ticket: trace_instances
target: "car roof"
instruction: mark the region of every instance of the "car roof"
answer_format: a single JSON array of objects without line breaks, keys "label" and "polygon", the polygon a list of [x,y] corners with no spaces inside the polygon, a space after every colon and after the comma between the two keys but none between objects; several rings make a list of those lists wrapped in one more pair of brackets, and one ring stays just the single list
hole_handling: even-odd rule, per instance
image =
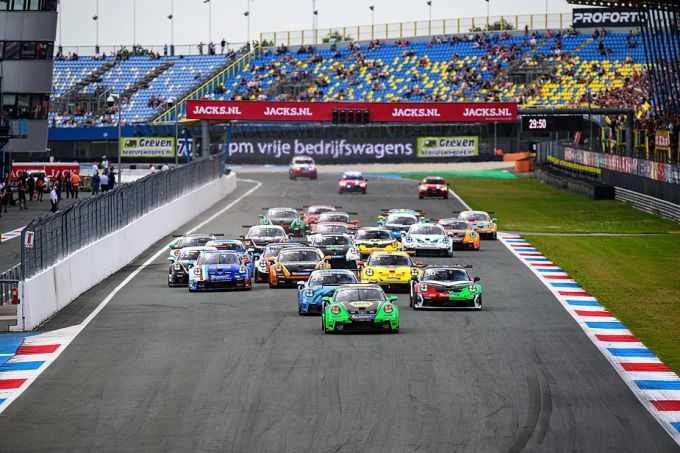
[{"label": "car roof", "polygon": [[379,285],[372,283],[353,283],[351,284],[344,284],[340,286],[340,289],[349,288],[354,288],[358,289],[365,288],[377,288],[382,290],[382,289]]},{"label": "car roof", "polygon": [[216,239],[209,242],[218,243],[241,243],[242,245],[242,241],[241,240],[231,239]]},{"label": "car roof", "polygon": [[417,219],[418,217],[418,215],[406,212],[393,212],[388,215],[388,218],[393,217],[412,217]]},{"label": "car roof", "polygon": [[218,254],[216,253],[223,254],[231,254],[235,256],[240,257],[241,255],[234,251],[228,250],[220,250],[217,249],[213,250],[204,250],[200,251],[203,253],[204,252],[210,254]]},{"label": "car roof", "polygon": [[217,250],[216,248],[208,246],[191,246],[189,247],[185,247],[180,250],[185,251],[210,251]]},{"label": "car roof", "polygon": [[489,215],[488,212],[484,211],[474,210],[467,210],[465,211],[461,211],[460,214],[471,214],[469,213],[478,214],[485,214]]},{"label": "car roof", "polygon": [[283,230],[285,231],[282,226],[278,225],[254,225],[249,228],[268,229],[274,229]]},{"label": "car roof", "polygon": [[371,255],[377,255],[375,256],[382,255],[403,256],[410,257],[410,255],[408,255],[408,253],[400,251],[376,251],[371,253]]},{"label": "car roof", "polygon": [[289,249],[300,250],[312,250],[320,253],[320,251],[318,248],[310,246],[296,246],[292,247],[285,247]]},{"label": "car roof", "polygon": [[347,224],[342,222],[318,222],[317,224],[317,228],[320,225],[341,226],[347,226]]},{"label": "car roof", "polygon": [[311,273],[316,274],[342,274],[355,275],[353,272],[347,269],[321,269],[319,270],[315,270]]},{"label": "car roof", "polygon": [[344,175],[351,176],[363,176],[362,172],[358,171],[346,171],[342,174]]},{"label": "car roof", "polygon": [[382,231],[390,233],[388,232],[390,231],[386,228],[382,227],[377,226],[379,227],[362,227],[357,230],[360,231]]}]

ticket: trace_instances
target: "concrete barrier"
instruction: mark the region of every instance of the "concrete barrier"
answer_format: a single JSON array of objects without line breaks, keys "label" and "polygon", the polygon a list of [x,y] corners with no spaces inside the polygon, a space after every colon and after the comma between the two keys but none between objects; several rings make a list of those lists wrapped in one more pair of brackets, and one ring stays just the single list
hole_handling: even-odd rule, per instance
[{"label": "concrete barrier", "polygon": [[9,329],[15,331],[30,331],[65,307],[83,293],[128,264],[159,239],[173,232],[236,189],[236,175],[232,173],[209,183],[137,219],[125,227],[89,245],[42,272],[19,284],[20,303],[18,307],[18,325]]}]

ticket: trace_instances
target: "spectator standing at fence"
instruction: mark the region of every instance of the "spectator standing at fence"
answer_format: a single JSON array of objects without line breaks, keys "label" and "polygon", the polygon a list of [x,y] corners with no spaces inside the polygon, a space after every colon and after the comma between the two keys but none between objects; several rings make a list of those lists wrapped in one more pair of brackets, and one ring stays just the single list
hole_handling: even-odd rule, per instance
[{"label": "spectator standing at fence", "polygon": [[28,198],[30,201],[34,201],[34,199],[36,183],[35,179],[33,175],[29,174],[27,180]]},{"label": "spectator standing at fence", "polygon": [[41,174],[38,178],[36,182],[37,194],[37,200],[41,202],[43,201],[43,197],[45,189],[45,179],[44,175]]},{"label": "spectator standing at fence", "polygon": [[53,184],[50,194],[51,208],[51,212],[57,212],[58,208],[59,200],[59,196],[58,196],[56,184],[54,186]]},{"label": "spectator standing at fence", "polygon": [[157,172],[157,168],[152,164],[149,169],[150,174],[151,173],[155,173]]},{"label": "spectator standing at fence", "polygon": [[96,173],[92,176],[91,180],[92,196],[96,195],[99,193],[100,181],[100,177],[98,173]]},{"label": "spectator standing at fence", "polygon": [[102,158],[101,165],[102,169],[107,169],[109,166],[109,162],[106,155],[105,154]]},{"label": "spectator standing at fence", "polygon": [[109,169],[109,175],[108,173],[109,180],[108,189],[112,191],[115,185],[115,177],[116,175],[114,171],[114,167],[112,165]]},{"label": "spectator standing at fence", "polygon": [[109,187],[109,179],[108,170],[104,170],[104,171],[100,177],[100,184],[102,193],[108,191]]},{"label": "spectator standing at fence", "polygon": [[56,178],[55,184],[54,184],[56,188],[59,200],[59,202],[62,198],[63,179],[61,174],[58,174]]},{"label": "spectator standing at fence", "polygon": [[26,178],[25,174],[19,178],[17,185],[18,197],[17,195],[18,204],[20,209],[27,209],[26,200],[27,189]]},{"label": "spectator standing at fence", "polygon": [[67,171],[64,176],[63,183],[63,188],[66,194],[66,199],[70,198],[71,194],[71,172]]},{"label": "spectator standing at fence", "polygon": [[78,171],[74,171],[70,178],[70,182],[72,193],[72,198],[77,199],[78,197],[80,181],[80,177]]}]

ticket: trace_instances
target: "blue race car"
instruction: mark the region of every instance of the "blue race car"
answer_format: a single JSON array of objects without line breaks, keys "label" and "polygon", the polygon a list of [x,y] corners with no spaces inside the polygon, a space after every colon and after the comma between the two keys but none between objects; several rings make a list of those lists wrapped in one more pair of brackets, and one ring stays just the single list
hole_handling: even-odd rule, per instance
[{"label": "blue race car", "polygon": [[242,259],[246,265],[250,267],[252,276],[254,269],[255,253],[254,248],[247,248],[243,241],[234,239],[218,239],[207,242],[205,246],[217,248],[217,250],[232,251],[240,254]]},{"label": "blue race car", "polygon": [[188,287],[191,292],[226,289],[252,290],[252,281],[250,268],[244,261],[239,253],[231,251],[210,250],[201,252],[194,266],[189,274],[189,282]]},{"label": "blue race car", "polygon": [[298,309],[299,315],[312,314],[321,314],[323,307],[322,297],[332,296],[334,292],[340,285],[358,283],[356,275],[349,270],[335,269],[329,270],[317,270],[312,273],[307,281],[298,283]]}]

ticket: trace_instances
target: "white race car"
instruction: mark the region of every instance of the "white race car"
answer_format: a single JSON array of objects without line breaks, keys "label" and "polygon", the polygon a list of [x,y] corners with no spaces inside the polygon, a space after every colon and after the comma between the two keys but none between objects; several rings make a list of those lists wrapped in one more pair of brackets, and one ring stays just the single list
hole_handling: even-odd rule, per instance
[{"label": "white race car", "polygon": [[410,254],[418,254],[431,253],[442,254],[446,256],[453,256],[453,245],[451,240],[442,226],[437,224],[415,224],[410,227],[408,231],[402,238],[403,250]]}]

